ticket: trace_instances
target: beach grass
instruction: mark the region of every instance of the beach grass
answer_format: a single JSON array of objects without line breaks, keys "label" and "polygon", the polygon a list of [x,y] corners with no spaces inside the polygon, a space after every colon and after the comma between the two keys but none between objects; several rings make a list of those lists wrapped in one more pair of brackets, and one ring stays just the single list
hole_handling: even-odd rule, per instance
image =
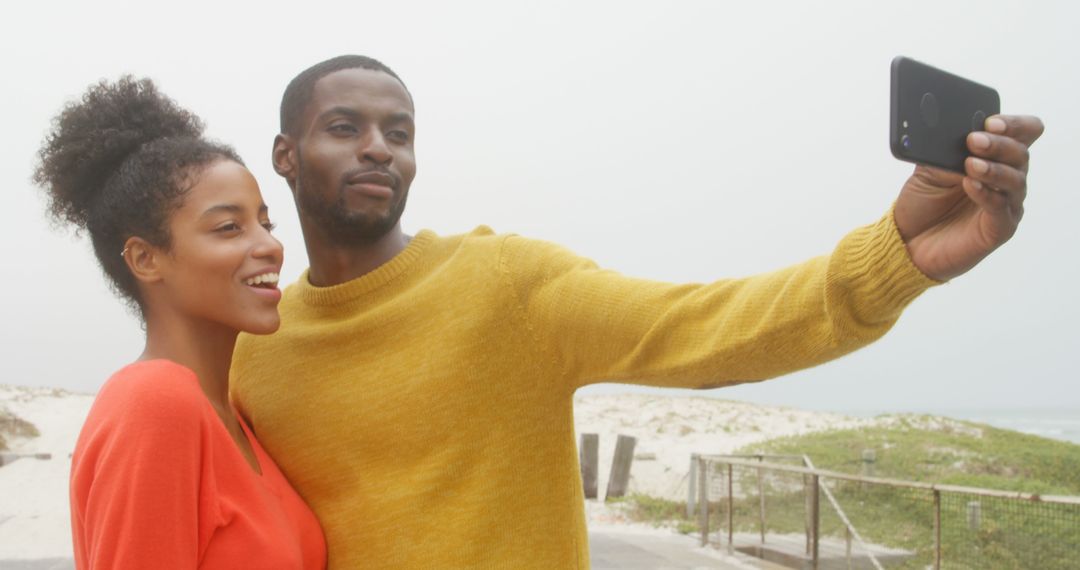
[{"label": "beach grass", "polygon": [[993,427],[987,425],[932,416],[905,416],[887,416],[875,427],[820,432],[801,436],[779,438],[743,449],[739,453],[762,452],[780,454],[807,454],[818,468],[856,474],[864,470],[863,450],[872,450],[875,458],[872,468],[874,475],[894,479],[957,485],[1048,495],[1080,495],[1080,445]]},{"label": "beach grass", "polygon": [[4,451],[8,449],[7,442],[8,438],[15,437],[36,437],[40,435],[38,429],[31,423],[11,413],[11,412],[0,407],[0,451]]},{"label": "beach grass", "polygon": [[[930,416],[887,416],[871,426],[780,438],[746,447],[737,453],[807,454],[819,469],[903,480],[956,485],[1044,495],[1080,495],[1080,446],[975,423]],[[1080,508],[942,493],[941,514],[941,540],[945,560],[967,568],[1080,568]],[[829,482],[830,489],[855,528],[868,542],[909,552],[912,556],[893,568],[926,568],[933,560],[933,495],[929,492],[861,484]],[[778,475],[764,478],[767,533],[802,534],[806,528],[806,494],[801,475]],[[685,503],[635,495],[628,498],[624,510],[631,519],[677,528],[684,532],[698,532],[696,518],[687,518]],[[734,522],[736,532],[759,533],[761,503],[755,470],[748,470],[735,480]],[[821,536],[842,542],[844,526],[822,496]],[[710,521],[714,531],[726,522],[726,514],[716,512]],[[873,464],[864,463],[865,451],[873,450]],[[718,511],[727,508],[721,503],[713,506]]]}]

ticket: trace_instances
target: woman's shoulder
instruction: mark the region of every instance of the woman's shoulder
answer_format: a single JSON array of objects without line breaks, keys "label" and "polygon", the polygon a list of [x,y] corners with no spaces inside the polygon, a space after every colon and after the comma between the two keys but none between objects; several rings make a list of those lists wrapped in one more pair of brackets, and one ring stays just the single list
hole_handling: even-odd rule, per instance
[{"label": "woman's shoulder", "polygon": [[173,418],[183,418],[187,421],[199,416],[207,406],[205,397],[194,372],[186,367],[168,360],[159,359],[135,362],[117,371],[108,379],[99,392],[94,407],[111,408],[123,413],[119,416],[129,420],[149,417],[158,420]]}]

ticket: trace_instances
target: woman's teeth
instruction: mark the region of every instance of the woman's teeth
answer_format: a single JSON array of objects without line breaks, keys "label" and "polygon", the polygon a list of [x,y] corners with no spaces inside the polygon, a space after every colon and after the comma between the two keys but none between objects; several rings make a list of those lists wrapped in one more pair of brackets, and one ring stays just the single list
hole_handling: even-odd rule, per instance
[{"label": "woman's teeth", "polygon": [[267,274],[258,275],[245,280],[244,281],[245,284],[251,286],[267,285],[276,286],[279,276],[277,273],[265,273]]}]

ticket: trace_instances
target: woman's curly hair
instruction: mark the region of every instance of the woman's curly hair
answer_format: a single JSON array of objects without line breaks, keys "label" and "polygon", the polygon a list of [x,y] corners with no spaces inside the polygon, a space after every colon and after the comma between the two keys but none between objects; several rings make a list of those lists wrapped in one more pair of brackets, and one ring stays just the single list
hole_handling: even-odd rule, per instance
[{"label": "woman's curly hair", "polygon": [[159,92],[152,80],[125,76],[114,82],[102,81],[90,87],[80,100],[66,105],[53,121],[52,129],[43,142],[32,180],[48,192],[50,213],[55,220],[69,223],[89,233],[95,253],[114,290],[133,306],[143,309],[136,282],[121,254],[127,240],[136,235],[156,246],[169,248],[169,217],[206,167],[219,160],[230,160],[243,164],[232,148],[203,138],[204,125],[199,118]]}]

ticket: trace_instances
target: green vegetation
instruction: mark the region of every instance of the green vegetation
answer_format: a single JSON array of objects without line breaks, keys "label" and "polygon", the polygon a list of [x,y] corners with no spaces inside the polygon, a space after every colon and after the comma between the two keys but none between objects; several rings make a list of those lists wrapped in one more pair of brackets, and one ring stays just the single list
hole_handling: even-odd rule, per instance
[{"label": "green vegetation", "polygon": [[[1080,495],[1080,446],[982,425],[928,416],[895,416],[883,418],[878,427],[818,433],[769,441],[741,450],[737,453],[808,454],[817,468],[853,474],[864,473],[863,450],[874,450],[873,475],[877,477],[1048,495]],[[942,492],[941,497],[941,535],[945,568],[1013,569],[1017,568],[1080,569],[1080,505],[1061,505]],[[823,479],[858,532],[870,543],[908,552],[910,557],[889,567],[919,569],[930,566],[933,558],[934,496],[928,491]],[[804,534],[806,526],[807,485],[802,475],[768,472],[759,483],[757,469],[735,467],[733,517],[736,533],[759,533],[760,507],[759,484],[765,491],[767,533]],[[627,514],[635,519],[675,525],[685,532],[698,532],[695,519],[686,519],[684,503],[635,496],[628,499]],[[822,538],[842,547],[846,529],[822,493],[820,523]],[[727,502],[713,495],[709,526],[714,532],[727,526]],[[726,480],[715,488],[726,488]]]},{"label": "green vegetation", "polygon": [[1051,495],[1080,495],[1080,445],[1048,439],[974,423],[928,416],[890,416],[885,418],[890,426],[816,433],[803,436],[775,439],[739,453],[762,452],[778,454],[808,454],[817,468],[857,474],[863,469],[862,450],[872,449],[875,453],[874,474],[879,477]]},{"label": "green vegetation", "polygon": [[623,514],[632,521],[649,523],[655,526],[671,527],[683,534],[690,534],[699,532],[696,519],[692,520],[685,518],[686,505],[682,502],[672,501],[640,494],[632,494],[626,497],[609,499],[608,503],[621,505]]},{"label": "green vegetation", "polygon": [[[864,471],[863,450],[874,450],[873,476],[885,478],[1049,495],[1080,495],[1080,446],[978,424],[928,416],[893,416],[882,419],[883,427],[827,432],[774,440],[754,447],[754,452],[781,454],[807,454],[818,468],[860,475]],[[951,567],[1070,569],[1080,568],[1080,506],[1048,504],[942,492],[941,501],[943,560]],[[901,568],[926,568],[933,560],[933,494],[926,491],[829,480],[828,485],[844,512],[867,541],[915,553]],[[805,495],[791,476],[769,479],[766,487],[769,532],[803,532]],[[756,528],[756,488],[736,504],[737,530]],[[821,535],[843,539],[844,526],[822,495]],[[756,482],[756,471],[748,470],[736,475],[736,485]]]},{"label": "green vegetation", "polygon": [[40,435],[37,429],[33,424],[22,419],[16,416],[7,410],[0,408],[0,451],[8,450],[6,437],[36,437]]}]

